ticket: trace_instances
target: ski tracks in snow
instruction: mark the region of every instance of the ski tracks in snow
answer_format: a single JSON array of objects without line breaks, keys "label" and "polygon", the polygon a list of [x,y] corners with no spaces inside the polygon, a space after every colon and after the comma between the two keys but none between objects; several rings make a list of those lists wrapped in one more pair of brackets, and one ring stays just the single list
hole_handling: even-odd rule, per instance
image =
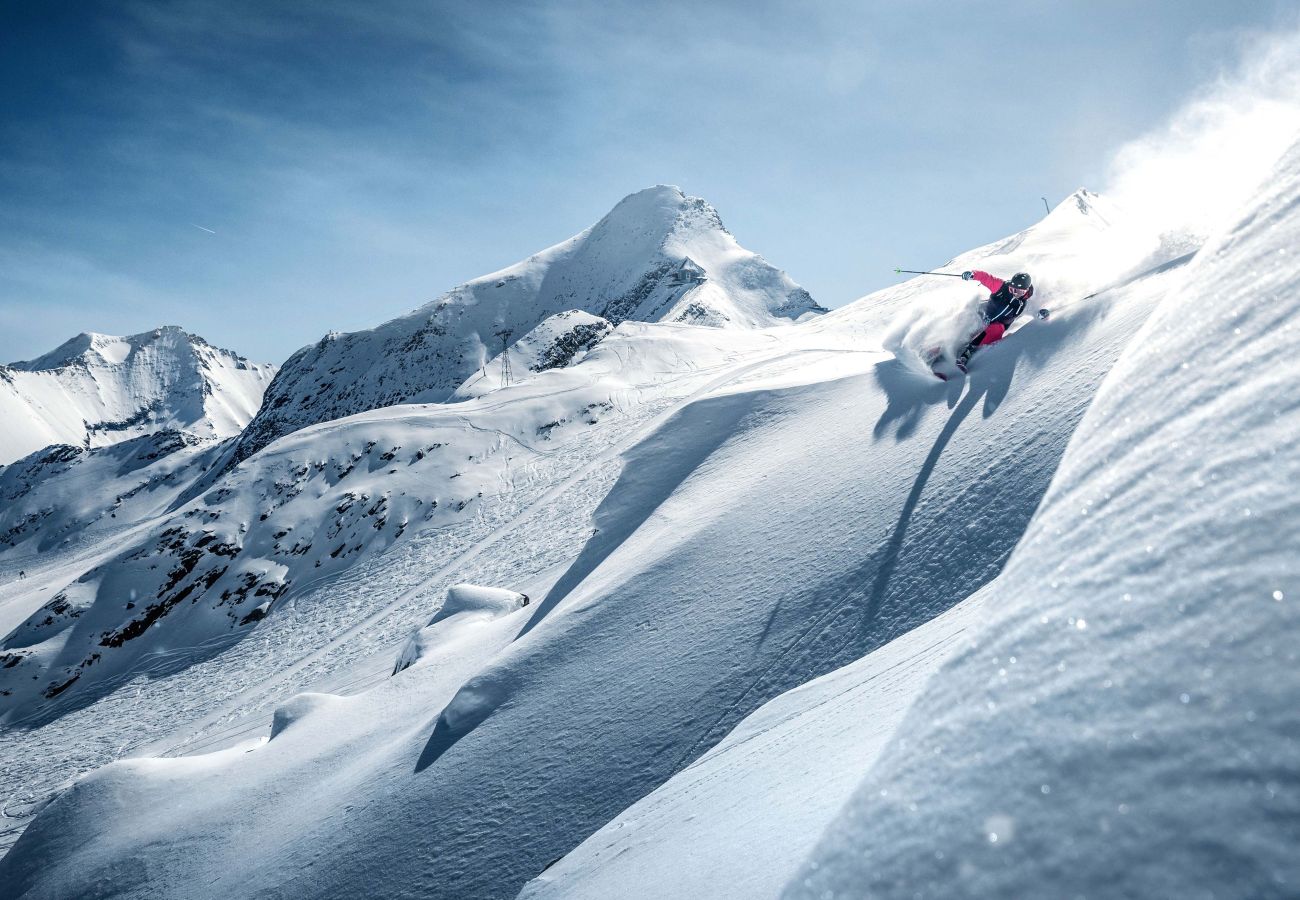
[{"label": "ski tracks in snow", "polygon": [[[240,693],[204,716],[187,730],[194,737],[230,716],[256,698],[265,697],[346,643],[450,579],[503,540],[519,531],[543,511],[551,508],[559,497],[573,490],[602,466],[609,464],[655,431],[682,408],[774,364],[807,354],[875,353],[879,351],[847,348],[788,348],[736,367],[733,359],[710,369],[668,379],[659,384],[677,383],[720,368],[725,370],[684,397],[673,401],[627,435],[577,468],[566,478],[546,490],[519,513],[500,525],[421,580],[405,589],[392,600],[270,677]],[[248,713],[257,723],[235,733],[258,732],[268,726],[261,707]],[[362,690],[387,678],[389,667],[385,666],[383,677],[360,676]],[[167,755],[186,753],[186,740],[161,752]]]}]

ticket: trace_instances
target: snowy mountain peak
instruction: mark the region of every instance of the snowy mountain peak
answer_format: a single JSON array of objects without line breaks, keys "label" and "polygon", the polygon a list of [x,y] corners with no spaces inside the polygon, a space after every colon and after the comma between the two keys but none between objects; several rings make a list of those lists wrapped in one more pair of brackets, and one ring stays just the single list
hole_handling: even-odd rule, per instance
[{"label": "snowy mountain peak", "polygon": [[[75,365],[117,365],[125,362],[129,355],[153,345],[165,346],[181,352],[188,345],[210,347],[201,337],[187,333],[179,326],[165,325],[151,331],[124,337],[84,331],[51,351],[33,360],[10,363],[10,368],[26,371],[50,371]],[[218,351],[237,359],[244,359],[228,351]]]},{"label": "snowy mountain peak", "polygon": [[1108,201],[1100,195],[1081,187],[1068,196],[1054,207],[1043,222],[1054,222],[1063,221],[1077,223],[1080,217],[1089,217],[1097,224],[1107,227],[1116,219]]},{"label": "snowy mountain peak", "polygon": [[660,184],[629,194],[616,204],[596,227],[605,226],[621,222],[638,226],[653,225],[657,220],[662,226],[672,227],[678,212],[690,199],[679,187]]},{"label": "snowy mountain peak", "polygon": [[407,315],[365,331],[331,335],[293,355],[269,389],[265,404],[241,439],[231,464],[248,457],[280,436],[312,424],[403,402],[446,402],[460,386],[549,317],[575,309],[616,325],[628,320],[745,328],[770,327],[825,312],[802,287],[761,257],[737,244],[711,205],[672,186],[658,185],[629,195],[590,228],[519,263],[462,284]]},{"label": "snowy mountain peak", "polygon": [[668,185],[658,185],[630,194],[619,202],[592,230],[607,230],[629,236],[633,234],[661,234],[665,241],[676,234],[709,229],[726,232],[717,210],[704,199],[687,195],[679,187]]},{"label": "snowy mountain peak", "polygon": [[1099,195],[1085,188],[1080,187],[1059,204],[1057,208],[1071,208],[1083,215],[1088,215],[1095,211],[1101,199]]},{"label": "snowy mountain peak", "polygon": [[40,357],[0,367],[0,412],[9,427],[0,442],[0,464],[9,463],[47,445],[58,443],[100,447],[163,430],[181,431],[201,438],[229,437],[238,433],[254,414],[275,371],[272,365],[254,364],[234,352],[218,348],[178,327],[171,325],[125,337],[88,332],[80,334]]}]

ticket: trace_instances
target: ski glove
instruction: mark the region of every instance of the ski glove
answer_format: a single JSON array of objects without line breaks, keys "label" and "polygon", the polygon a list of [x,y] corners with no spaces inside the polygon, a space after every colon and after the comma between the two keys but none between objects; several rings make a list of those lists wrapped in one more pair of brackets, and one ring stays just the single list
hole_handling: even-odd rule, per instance
[{"label": "ski glove", "polygon": [[973,271],[965,271],[961,273],[961,279],[968,281],[973,278]]},{"label": "ski glove", "polygon": [[1039,310],[1038,315],[1039,319],[1045,320],[1049,319],[1050,313],[1048,309],[1044,308]]}]

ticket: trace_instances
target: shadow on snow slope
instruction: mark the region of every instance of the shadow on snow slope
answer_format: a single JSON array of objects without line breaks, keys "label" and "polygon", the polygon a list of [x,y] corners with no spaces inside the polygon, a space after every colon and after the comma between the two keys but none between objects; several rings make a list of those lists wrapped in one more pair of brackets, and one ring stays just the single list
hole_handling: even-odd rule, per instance
[{"label": "shadow on snow slope", "polygon": [[[506,896],[621,810],[687,765],[765,700],[867,653],[955,604],[998,574],[1036,508],[1092,393],[1147,312],[1144,303],[1072,309],[1047,326],[1025,329],[979,357],[968,383],[947,386],[897,378],[889,363],[864,376],[711,398],[685,408],[626,455],[625,471],[596,514],[599,531],[534,615],[544,617],[458,692],[436,717],[384,743],[385,766],[369,760],[357,787],[325,792],[311,771],[277,770],[277,791],[309,793],[321,810],[348,809],[314,827],[286,831],[237,770],[222,771],[231,784],[228,796],[174,803],[165,814],[169,847],[149,887],[160,895],[205,871],[237,873],[242,892],[285,896],[414,895],[465,898]],[[64,835],[38,819],[0,869],[29,883],[56,858],[68,883],[91,884],[107,871],[70,852],[81,831]],[[221,812],[247,825],[240,839],[206,830],[204,819]],[[141,780],[131,791],[115,786],[122,803],[145,807],[152,784]],[[238,770],[263,771],[277,756],[243,755]],[[418,700],[418,669],[393,681]],[[65,813],[93,828],[97,806],[72,809]],[[413,701],[401,722],[430,714]],[[146,850],[126,840],[114,857]],[[184,799],[172,780],[156,787]]]},{"label": "shadow on snow slope", "polygon": [[[613,489],[593,514],[594,532],[579,555],[542,600],[515,640],[522,638],[546,620],[558,605],[647,521],[657,508],[736,431],[744,429],[743,421],[763,394],[749,392],[688,404],[653,440],[654,450],[649,459],[628,462]],[[462,701],[463,713],[452,727],[449,716],[439,716],[433,732],[414,769],[420,773],[492,712],[493,705],[480,695],[475,695],[473,704]]]},{"label": "shadow on snow slope", "polygon": [[[500,896],[711,746],[745,715],[777,694],[857,658],[945,610],[997,575],[1043,495],[1071,433],[1099,381],[1142,314],[1107,317],[1099,306],[1022,333],[985,353],[966,383],[930,385],[881,363],[874,374],[795,388],[710,398],[687,407],[628,455],[625,471],[596,514],[599,529],[505,657],[466,684],[436,719],[415,763],[436,803],[451,801],[459,811],[436,841],[443,852],[466,842],[492,818],[513,810],[505,831],[460,872],[444,871],[447,896]],[[1018,371],[1041,369],[1049,359],[1064,378],[1026,378],[1011,392]],[[518,749],[525,733],[542,746],[536,772]],[[912,423],[890,439],[886,425],[896,419]],[[983,404],[983,423],[972,429],[971,413]],[[544,809],[548,827],[532,819]]]}]

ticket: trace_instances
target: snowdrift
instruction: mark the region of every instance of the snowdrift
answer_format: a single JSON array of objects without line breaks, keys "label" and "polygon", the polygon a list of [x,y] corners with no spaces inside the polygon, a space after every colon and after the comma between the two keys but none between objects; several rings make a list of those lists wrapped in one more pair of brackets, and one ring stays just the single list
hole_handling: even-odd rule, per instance
[{"label": "snowdrift", "polygon": [[[385,624],[404,608],[402,639],[428,614],[427,594],[436,586],[467,582],[528,593],[529,606],[463,630],[448,655],[435,653],[357,697],[302,700],[274,740],[195,758],[125,761],[100,769],[54,800],[0,864],[0,874],[20,891],[78,893],[103,884],[122,896],[183,892],[213,895],[507,897],[619,812],[692,763],[767,700],[861,657],[938,616],[997,576],[1030,520],[1092,395],[1156,301],[1178,281],[1180,266],[1156,266],[1142,246],[1112,244],[1084,207],[1063,204],[1042,224],[967,259],[983,268],[1030,269],[1062,299],[1051,325],[1024,329],[978,359],[968,383],[946,385],[919,379],[878,347],[881,329],[948,286],[912,282],[804,324],[767,331],[688,328],[693,346],[660,344],[670,325],[641,325],[639,344],[615,344],[627,321],[576,364],[503,390],[529,402],[473,400],[499,419],[472,423],[538,441],[536,408],[574,399],[566,390],[593,362],[618,359],[631,397],[671,389],[659,404],[621,406],[636,423],[565,481],[537,472],[547,486],[513,523],[463,533],[471,548],[445,564],[425,586],[335,627],[330,645],[340,675],[378,651],[390,671],[395,645],[384,646]],[[375,410],[284,439],[244,464],[270,467],[278,454],[308,454],[327,432],[433,414],[422,407]],[[352,583],[351,603],[390,581],[400,542],[357,567],[373,580]],[[300,686],[324,651],[287,667],[274,684]],[[151,860],[148,872],[123,869],[127,857]],[[1096,293],[1112,274],[1128,284]],[[256,627],[276,629],[277,612]],[[111,821],[113,841],[98,839]]]},{"label": "snowdrift", "polygon": [[1043,502],[1002,575],[949,612],[840,670],[779,697],[745,720],[715,750],[611,821],[525,888],[528,899],[706,895],[711,897],[1288,896],[1295,892],[1297,694],[1293,595],[1300,576],[1291,542],[1300,510],[1289,488],[1299,469],[1300,408],[1285,348],[1293,337],[1300,271],[1291,257],[1300,229],[1300,145],[1281,164],[1269,187],[1185,269],[1130,282],[1123,291],[1163,299],[1109,376],[1075,434]]}]

